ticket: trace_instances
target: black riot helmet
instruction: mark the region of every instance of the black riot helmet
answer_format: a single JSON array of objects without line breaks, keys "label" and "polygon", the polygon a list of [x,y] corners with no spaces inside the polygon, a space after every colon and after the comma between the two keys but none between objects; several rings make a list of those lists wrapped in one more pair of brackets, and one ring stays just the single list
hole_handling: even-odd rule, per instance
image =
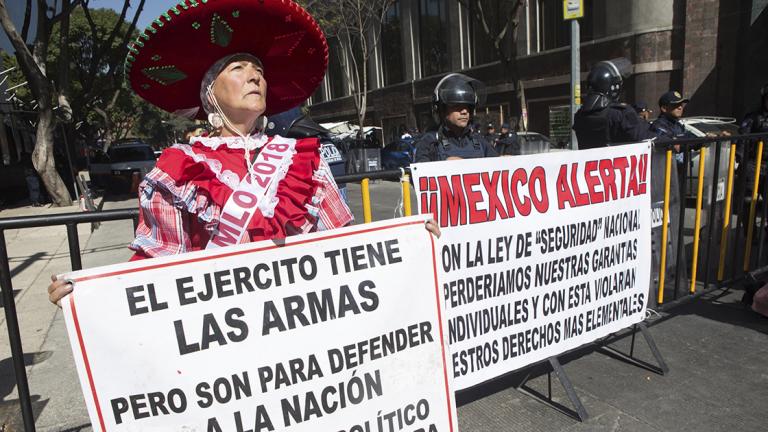
[{"label": "black riot helmet", "polygon": [[485,86],[482,82],[459,73],[451,73],[442,78],[435,88],[432,97],[433,115],[437,123],[441,123],[441,108],[447,105],[469,105],[472,116],[476,108],[484,104],[486,95],[485,90]]},{"label": "black riot helmet", "polygon": [[623,89],[623,81],[631,75],[632,71],[632,65],[630,61],[625,58],[619,58],[608,61],[602,61],[596,64],[590,71],[587,78],[587,96],[584,102],[584,106],[587,111],[604,108],[613,102],[617,102]]},{"label": "black riot helmet", "polygon": [[289,138],[324,137],[330,135],[329,131],[301,112],[300,108],[297,107],[292,109],[278,114],[274,114],[269,117],[267,126],[265,132],[268,136],[273,136],[278,135]]}]

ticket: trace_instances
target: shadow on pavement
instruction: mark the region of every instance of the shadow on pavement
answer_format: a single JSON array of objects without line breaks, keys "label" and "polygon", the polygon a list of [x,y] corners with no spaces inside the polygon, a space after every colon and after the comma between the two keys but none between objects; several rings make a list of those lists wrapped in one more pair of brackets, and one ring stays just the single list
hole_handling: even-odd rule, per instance
[{"label": "shadow on pavement", "polygon": [[768,335],[768,318],[762,316],[751,310],[749,306],[741,302],[741,298],[743,294],[743,290],[725,289],[711,294],[706,298],[683,305],[675,309],[673,316],[690,315],[696,315],[714,321],[746,328],[760,333]]},{"label": "shadow on pavement", "polygon": [[[11,394],[16,386],[15,376],[13,366],[12,358],[7,358],[0,361],[0,431],[24,431],[19,399],[6,399],[7,396]],[[24,360],[25,366],[31,366],[46,361],[51,357],[53,353],[49,351],[34,353],[28,353],[24,355]],[[40,396],[32,394],[31,397],[32,406],[35,418],[37,419],[50,400],[47,399],[43,400]]]},{"label": "shadow on pavement", "polygon": [[40,259],[49,255],[45,252],[38,252],[26,257],[25,256],[21,263],[10,270],[11,278],[17,275],[24,270],[29,267],[35,262]]},{"label": "shadow on pavement", "polygon": [[[13,362],[11,357],[0,360],[0,400],[11,394],[16,385]],[[27,367],[41,363],[49,359],[53,353],[49,351],[42,351],[44,352],[30,353],[24,353],[24,363]]]},{"label": "shadow on pavement", "polygon": [[[21,414],[19,399],[11,399],[9,400],[0,401],[0,431],[5,432],[17,432],[24,431],[23,420]],[[39,395],[32,395],[31,400],[35,421],[38,419],[40,414],[49,403],[48,399],[42,400]]]}]

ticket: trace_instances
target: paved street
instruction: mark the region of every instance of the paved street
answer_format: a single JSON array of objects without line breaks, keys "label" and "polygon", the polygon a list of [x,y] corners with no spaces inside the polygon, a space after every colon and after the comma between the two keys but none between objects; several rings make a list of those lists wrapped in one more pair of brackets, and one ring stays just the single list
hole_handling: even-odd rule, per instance
[{"label": "paved street", "polygon": [[[741,292],[718,291],[655,320],[650,329],[671,370],[665,377],[623,361],[611,351],[589,347],[562,358],[564,366],[591,417],[581,424],[568,411],[571,406],[556,378],[552,375],[553,400],[566,412],[561,412],[514,388],[522,376],[514,374],[459,395],[459,423],[462,431],[765,431],[768,420],[764,404],[768,397],[768,374],[765,369],[768,356],[768,321],[743,308],[739,302]],[[48,303],[45,289],[51,274],[69,270],[68,249],[64,227],[6,232],[21,329],[39,431],[91,431],[60,311]],[[94,233],[85,224],[79,230],[84,266],[89,267],[125,261],[131,254],[124,246],[132,239],[131,221],[103,223]],[[0,431],[21,430],[8,340],[4,335],[0,342]],[[374,220],[392,218],[400,198],[399,184],[380,182],[371,185]],[[528,393],[547,395],[547,375],[545,370],[536,370],[527,384]],[[362,221],[359,186],[349,185],[349,197],[358,222]],[[135,206],[134,196],[104,201],[104,210]],[[27,208],[1,211],[0,218],[61,210]],[[635,351],[637,357],[652,363],[652,358],[642,338],[638,336]],[[612,345],[627,352],[631,338],[625,336]],[[4,316],[0,319],[2,335],[7,334]],[[74,207],[62,211],[77,211]]]}]

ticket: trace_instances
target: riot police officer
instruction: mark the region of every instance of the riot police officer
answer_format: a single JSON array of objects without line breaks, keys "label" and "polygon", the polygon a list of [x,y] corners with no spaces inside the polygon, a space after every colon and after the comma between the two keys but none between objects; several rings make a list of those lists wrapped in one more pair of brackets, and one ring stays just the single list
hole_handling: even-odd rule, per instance
[{"label": "riot police officer", "polygon": [[575,115],[573,128],[576,134],[580,149],[586,149],[604,147],[611,144],[635,142],[651,138],[648,123],[641,119],[632,107],[626,104],[618,102],[623,88],[623,80],[631,74],[631,63],[626,59],[620,58],[608,61],[601,61],[594,66],[587,77],[588,92],[579,111]]},{"label": "riot police officer", "polygon": [[518,155],[522,154],[517,133],[511,129],[509,123],[504,123],[501,127],[501,134],[496,143],[496,150],[499,155],[504,156]]},{"label": "riot police officer", "polygon": [[[301,113],[301,111],[298,107],[269,117],[266,132],[267,136],[272,136],[279,135],[284,137],[297,139],[301,138],[316,137],[320,139],[320,154],[323,159],[329,166],[334,177],[342,176],[346,174],[345,161],[344,155],[339,151],[330,138],[330,132],[326,129],[318,124],[308,116]],[[338,188],[346,202],[346,183],[338,183]]]},{"label": "riot police officer", "polygon": [[416,143],[416,151],[415,162],[439,161],[453,159],[479,158],[497,155],[492,146],[478,132],[472,132],[470,125],[477,106],[481,105],[484,97],[484,85],[479,81],[458,73],[452,73],[444,77],[437,85],[432,96],[432,114],[438,126],[435,130],[428,131],[421,136]]},{"label": "riot police officer", "polygon": [[489,122],[486,127],[486,133],[484,136],[487,142],[494,146],[496,142],[500,135],[496,133],[496,129],[494,124],[491,122]]},{"label": "riot police officer", "polygon": [[648,105],[644,102],[638,102],[632,105],[633,109],[637,112],[638,116],[647,122],[650,122],[651,114],[654,112],[646,106]]},{"label": "riot police officer", "polygon": [[682,138],[692,138],[696,136],[688,132],[680,121],[680,119],[683,115],[685,107],[690,99],[684,98],[678,91],[668,91],[661,96],[658,103],[661,112],[658,117],[651,125],[651,131],[659,138],[663,140],[668,140]]},{"label": "riot police officer", "polygon": [[768,84],[767,82],[761,91],[761,105],[757,110],[746,115],[740,126],[739,134],[760,133],[768,133]]}]

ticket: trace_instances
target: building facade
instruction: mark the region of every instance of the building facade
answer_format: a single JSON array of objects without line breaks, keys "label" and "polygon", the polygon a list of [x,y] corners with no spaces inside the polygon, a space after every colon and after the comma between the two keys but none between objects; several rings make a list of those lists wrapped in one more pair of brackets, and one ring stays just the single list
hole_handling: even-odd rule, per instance
[{"label": "building facade", "polygon": [[[598,61],[621,57],[627,57],[634,65],[634,75],[627,81],[624,100],[631,103],[644,101],[658,113],[657,100],[661,94],[671,89],[681,90],[691,101],[685,115],[715,115],[739,118],[757,106],[760,87],[768,81],[768,0],[585,0],[585,16],[581,20],[581,70],[583,81],[591,66]],[[461,72],[486,82],[488,94],[487,104],[477,112],[477,123],[510,121],[511,100],[516,97],[514,84],[505,77],[505,70],[489,39],[464,0],[399,0],[388,12],[379,44],[368,65],[370,80],[367,125],[383,127],[384,143],[394,140],[401,126],[423,130],[431,126],[431,92],[441,77],[450,72]],[[568,140],[570,91],[570,26],[562,20],[562,0],[527,0],[521,13],[517,37],[517,66],[525,94],[528,130],[551,136],[554,142]],[[343,71],[346,63],[338,41],[331,40],[329,66],[325,81],[310,100],[310,112],[318,122],[356,120],[356,114]],[[482,0],[486,11],[501,7],[504,0]],[[489,20],[505,18],[489,13]]]}]

